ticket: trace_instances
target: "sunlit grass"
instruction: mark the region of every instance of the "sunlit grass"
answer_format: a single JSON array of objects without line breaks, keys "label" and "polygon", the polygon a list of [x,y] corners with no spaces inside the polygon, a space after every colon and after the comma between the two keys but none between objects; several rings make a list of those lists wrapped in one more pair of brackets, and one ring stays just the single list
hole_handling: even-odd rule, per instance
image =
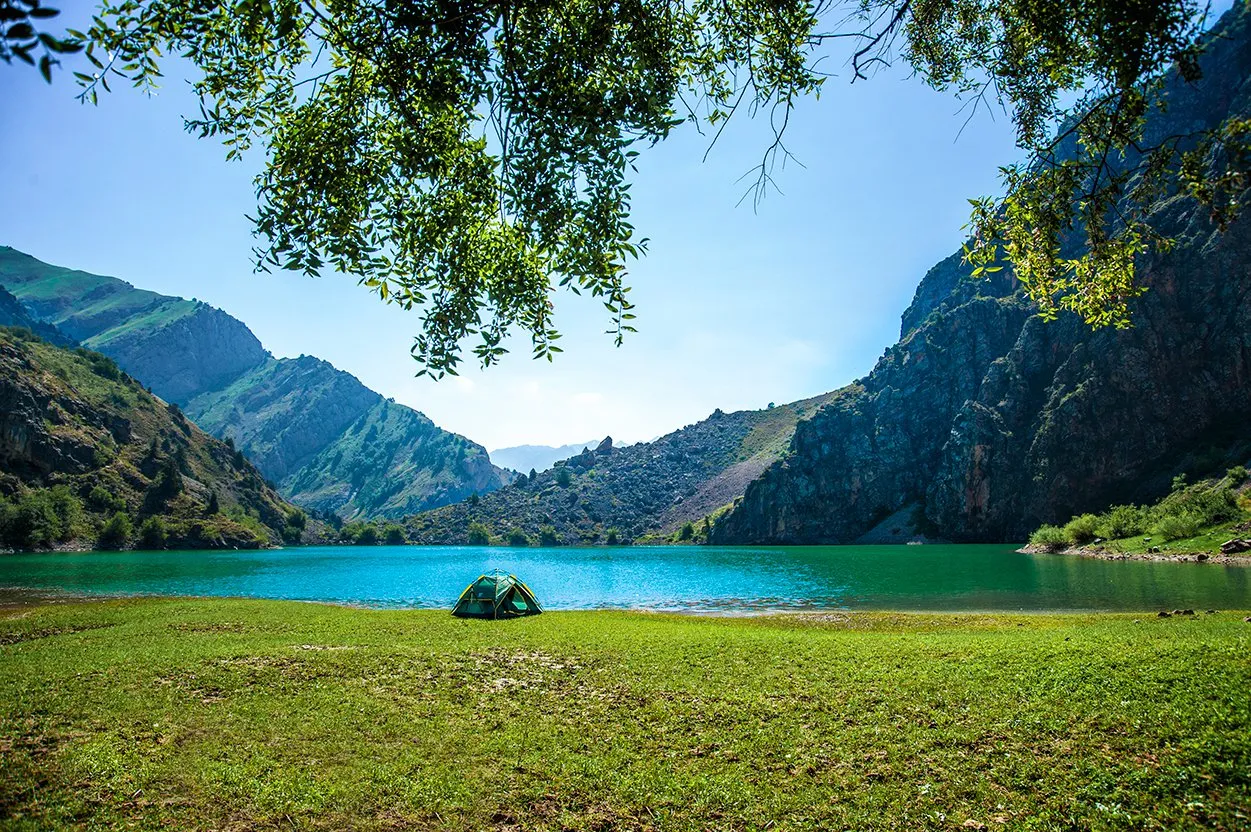
[{"label": "sunlit grass", "polygon": [[1081,616],[863,614],[727,619],[602,612],[557,613],[507,622],[462,621],[438,612],[374,611],[285,602],[149,600],[65,605],[10,611],[0,625],[0,826],[16,829],[74,825],[151,828],[578,829],[1128,829],[1247,828],[1251,797],[1251,627],[1232,611],[1157,619],[1153,614]]}]

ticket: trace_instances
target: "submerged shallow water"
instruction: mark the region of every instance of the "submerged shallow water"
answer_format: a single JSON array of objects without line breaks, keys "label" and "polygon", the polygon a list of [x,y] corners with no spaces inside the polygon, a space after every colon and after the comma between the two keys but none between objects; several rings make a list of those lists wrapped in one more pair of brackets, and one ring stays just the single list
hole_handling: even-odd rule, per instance
[{"label": "submerged shallow water", "polygon": [[546,609],[630,608],[669,611],[718,612],[857,608],[911,610],[1148,610],[1160,608],[1251,608],[1251,568],[1196,564],[1108,561],[1062,556],[1018,554],[1007,545],[928,545],[924,546],[739,547],[700,546],[528,549],[485,547],[316,547],[244,552],[163,552],[23,553],[0,556],[0,588],[111,595],[136,594],[249,597],[329,602],[381,607],[449,607],[474,577],[495,567],[515,573],[530,585]]}]

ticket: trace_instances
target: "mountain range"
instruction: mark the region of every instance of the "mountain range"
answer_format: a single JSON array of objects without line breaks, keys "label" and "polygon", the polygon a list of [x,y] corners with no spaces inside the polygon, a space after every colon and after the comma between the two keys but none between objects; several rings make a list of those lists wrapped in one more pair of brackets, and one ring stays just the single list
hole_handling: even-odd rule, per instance
[{"label": "mountain range", "polygon": [[9,247],[0,247],[0,285],[14,295],[37,325],[49,325],[78,343],[107,355],[163,400],[181,405],[182,411],[209,434],[232,440],[289,501],[344,517],[399,517],[500,488],[511,476],[492,465],[484,448],[459,435],[441,429],[422,414],[369,390],[356,377],[314,357],[275,358],[241,321],[205,303],[138,289],[121,280],[50,265]]},{"label": "mountain range", "polygon": [[[1125,502],[1148,502],[1164,495],[1179,472],[1201,476],[1251,457],[1251,217],[1244,216],[1222,232],[1190,194],[1164,194],[1150,215],[1153,226],[1177,245],[1141,259],[1138,278],[1149,291],[1132,302],[1132,328],[1093,330],[1073,316],[1041,321],[1010,270],[976,278],[957,252],[926,273],[901,321],[900,337],[866,377],[823,396],[760,411],[721,412],[648,443],[619,448],[609,438],[587,447],[501,449],[495,462],[535,473],[518,477],[493,465],[484,448],[371,391],[351,375],[313,357],[275,359],[240,321],[206,304],[140,290],[125,282],[48,265],[10,248],[0,248],[1,318],[102,352],[211,434],[232,440],[291,501],[348,518],[402,518],[411,541],[424,543],[515,542],[577,543],[694,539],[731,544],[797,544],[942,539],[976,541],[1022,540],[1036,526]],[[1167,109],[1149,117],[1147,141],[1213,128],[1231,116],[1251,115],[1251,14],[1238,5],[1210,32],[1198,85],[1171,76],[1164,88]]]},{"label": "mountain range", "polygon": [[558,544],[580,544],[656,540],[672,537],[683,525],[714,517],[744,491],[745,486],[785,453],[797,424],[839,396],[841,392],[762,410],[727,413],[717,410],[710,417],[649,442],[616,448],[610,437],[547,470],[519,478],[510,485],[488,495],[418,514],[407,521],[409,540],[420,543],[459,544],[488,540]]}]

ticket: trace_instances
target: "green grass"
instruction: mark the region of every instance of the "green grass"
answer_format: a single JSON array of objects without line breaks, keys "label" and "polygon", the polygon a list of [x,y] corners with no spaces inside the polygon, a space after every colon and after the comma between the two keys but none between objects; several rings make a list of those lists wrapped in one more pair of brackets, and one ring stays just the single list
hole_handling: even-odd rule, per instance
[{"label": "green grass", "polygon": [[602,612],[556,613],[509,622],[460,621],[442,612],[373,611],[284,602],[135,600],[10,609],[0,621],[0,828],[91,828],[527,830],[1136,829],[1246,829],[1251,808],[1251,628],[1238,613],[1190,616],[833,615],[789,618],[719,619]]},{"label": "green grass", "polygon": [[189,316],[196,312],[200,305],[196,302],[182,299],[174,299],[138,312],[120,323],[86,340],[84,344],[91,349],[98,350],[106,348],[113,343],[137,332],[153,332],[163,328],[178,320]]}]

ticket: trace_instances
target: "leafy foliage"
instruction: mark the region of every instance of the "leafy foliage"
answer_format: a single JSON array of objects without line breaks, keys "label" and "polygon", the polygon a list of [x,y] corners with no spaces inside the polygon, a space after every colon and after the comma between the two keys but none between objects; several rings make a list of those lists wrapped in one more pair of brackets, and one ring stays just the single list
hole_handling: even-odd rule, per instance
[{"label": "leafy foliage", "polygon": [[1175,175],[1225,223],[1237,212],[1251,122],[1237,118],[1193,136],[1146,137],[1143,124],[1170,65],[1188,81],[1198,81],[1206,7],[1197,0],[1087,0],[1039,4],[1030,0],[682,0],[447,3],[443,0],[292,0],[197,3],[186,0],[107,0],[87,32],[72,32],[96,70],[76,74],[91,102],[112,76],[152,89],[160,75],[159,56],[177,52],[197,66],[201,113],[187,122],[188,131],[222,140],[231,159],[263,142],[267,165],[257,179],[257,267],[295,269],[314,275],[333,268],[356,276],[384,301],[422,312],[422,327],[411,350],[427,373],[456,373],[463,339],[477,338],[472,351],[485,366],[500,360],[505,336],[517,328],[530,336],[536,358],[560,352],[551,296],[559,286],[603,301],[616,342],[633,330],[625,263],[647,249],[629,224],[629,174],[640,151],[688,121],[720,133],[738,111],[767,115],[775,134],[755,172],[754,193],[763,196],[776,163],[787,157],[783,134],[799,99],[819,93],[827,76],[818,65],[845,45],[852,80],[868,79],[879,66],[901,60],[931,86],[960,96],[973,113],[996,104],[1011,113],[1026,161],[1003,170],[1004,198],[974,200],[972,262],[983,273],[1004,253],[1046,316],[1071,308],[1095,325],[1126,325],[1138,254],[1169,245],[1144,223],[1144,208]]},{"label": "leafy foliage", "polygon": [[[1018,144],[1029,152],[1028,161],[1001,169],[1005,197],[972,200],[974,240],[965,252],[977,275],[1001,269],[995,263],[1001,250],[1045,319],[1054,319],[1062,308],[1074,311],[1093,327],[1130,325],[1129,301],[1146,291],[1135,280],[1137,258],[1150,251],[1168,252],[1175,242],[1152,227],[1147,215],[1161,196],[1181,190],[1208,208],[1221,231],[1236,217],[1251,158],[1251,120],[1233,115],[1214,128],[1164,135],[1148,132],[1150,114],[1167,109],[1168,99],[1161,94],[1172,70],[1187,84],[1201,80],[1202,32],[1208,22],[1206,5],[1188,0],[1159,2],[1090,2],[1071,4],[995,3],[994,24],[951,42],[941,36],[925,56],[942,78],[946,67],[957,67],[945,82],[1010,101],[1018,129]],[[1066,91],[1082,93],[1073,107],[1060,104]],[[987,73],[980,79],[967,73],[974,67]]]},{"label": "leafy foliage", "polygon": [[1114,507],[1104,514],[1099,529],[1099,535],[1107,539],[1122,539],[1143,533],[1147,520],[1147,516],[1145,511],[1135,506],[1124,505]]},{"label": "leafy foliage", "polygon": [[469,545],[480,546],[490,544],[490,532],[487,526],[480,522],[474,521],[469,524],[467,531],[467,541]]},{"label": "leafy foliage", "polygon": [[58,15],[59,11],[41,4],[40,0],[0,0],[0,60],[10,64],[15,59],[38,68],[44,79],[51,83],[52,69],[60,63],[58,56],[81,51],[84,45],[76,38],[60,37],[41,30],[41,24]]},{"label": "leafy foliage", "polygon": [[1225,478],[1205,480],[1188,485],[1185,476],[1174,477],[1171,493],[1152,506],[1142,507],[1124,505],[1112,507],[1101,515],[1086,514],[1075,517],[1062,527],[1043,525],[1030,536],[1030,543],[1053,551],[1089,543],[1099,537],[1112,541],[1129,539],[1149,531],[1151,539],[1166,542],[1190,539],[1223,524],[1244,518],[1248,511],[1240,505],[1238,487],[1244,483],[1234,478],[1235,468]]},{"label": "leafy foliage", "polygon": [[128,515],[124,512],[118,511],[103,525],[98,538],[98,543],[101,548],[116,549],[124,547],[129,541],[133,533],[133,525]]},{"label": "leafy foliage", "polygon": [[1069,538],[1063,529],[1054,525],[1043,525],[1032,534],[1029,541],[1033,545],[1043,547],[1050,551],[1058,551],[1065,548],[1069,545]]},{"label": "leafy foliage", "polygon": [[1085,514],[1072,518],[1064,527],[1064,534],[1073,545],[1082,545],[1093,541],[1099,534],[1100,519],[1096,515],[1090,514]]},{"label": "leafy foliage", "polygon": [[45,548],[72,540],[84,531],[84,515],[82,501],[64,484],[48,488],[23,491],[14,502],[0,498],[0,542],[21,549]]},{"label": "leafy foliage", "polygon": [[145,549],[161,549],[165,547],[168,537],[168,533],[165,522],[159,517],[154,516],[147,519],[140,525],[138,547]]},{"label": "leafy foliage", "polygon": [[406,541],[406,535],[403,527],[393,523],[384,525],[381,530],[382,539],[385,544],[390,545],[403,545]]}]

